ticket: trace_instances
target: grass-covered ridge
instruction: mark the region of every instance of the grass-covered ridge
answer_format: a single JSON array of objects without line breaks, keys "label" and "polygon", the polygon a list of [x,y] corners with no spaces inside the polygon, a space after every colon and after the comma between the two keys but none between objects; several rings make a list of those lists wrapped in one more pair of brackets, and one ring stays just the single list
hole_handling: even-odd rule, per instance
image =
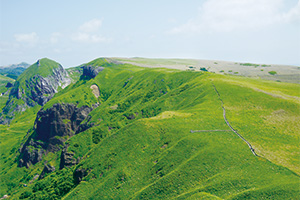
[{"label": "grass-covered ridge", "polygon": [[[27,169],[16,167],[13,155],[28,136],[24,130],[33,127],[24,123],[32,123],[28,118],[35,119],[30,110],[23,116],[14,120],[10,127],[1,126],[1,143],[0,149],[6,150],[0,153],[8,160],[2,162],[3,169],[0,173],[0,180],[7,180],[1,183],[0,196],[8,193],[12,199],[20,197],[33,199],[180,199],[297,199],[299,194],[298,141],[299,137],[297,133],[299,117],[299,85],[259,80],[242,77],[220,75],[204,72],[183,71],[158,68],[152,69],[139,67],[128,64],[117,64],[108,59],[97,59],[86,65],[106,67],[94,79],[82,80],[70,85],[55,95],[42,109],[47,109],[56,103],[72,103],[80,107],[84,105],[90,106],[96,103],[101,104],[90,113],[89,122],[97,125],[70,138],[66,143],[68,152],[73,152],[75,158],[80,160],[79,164],[59,171],[60,152],[47,154],[41,162]],[[250,142],[261,157],[255,157],[244,142],[231,131],[224,121],[221,104],[211,82],[217,87],[227,112],[228,121]],[[36,174],[40,174],[45,161],[57,169],[42,180],[33,180]],[[80,183],[74,178],[77,170],[87,172]],[[100,95],[98,98],[92,93],[91,85],[97,85]],[[225,131],[211,132],[191,132],[191,130],[217,130]],[[16,131],[17,137],[7,137]]]},{"label": "grass-covered ridge", "polygon": [[60,64],[54,61],[47,58],[44,58],[39,60],[28,68],[18,77],[17,81],[22,82],[35,75],[39,75],[43,77],[46,77],[52,74],[53,73],[53,69],[57,68],[61,65]]}]

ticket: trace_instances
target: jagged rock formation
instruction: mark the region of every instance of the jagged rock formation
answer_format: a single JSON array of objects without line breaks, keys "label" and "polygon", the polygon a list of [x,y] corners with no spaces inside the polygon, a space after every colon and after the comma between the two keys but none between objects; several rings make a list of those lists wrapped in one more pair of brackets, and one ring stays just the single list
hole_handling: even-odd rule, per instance
[{"label": "jagged rock formation", "polygon": [[103,67],[94,67],[89,65],[87,66],[83,66],[83,77],[94,78],[98,75],[98,73],[102,71],[105,68]]},{"label": "jagged rock formation", "polygon": [[31,137],[27,145],[24,145],[20,150],[22,155],[20,160],[19,161],[18,166],[21,167],[26,166],[27,168],[32,164],[34,164],[42,160],[42,157],[45,151],[44,150],[42,147],[44,146],[44,143],[39,141],[34,141]]},{"label": "jagged rock formation", "polygon": [[[21,155],[20,156],[19,165],[20,167],[24,166],[28,167],[32,164],[34,164],[40,161],[43,154],[50,152],[55,152],[60,150],[64,144],[66,140],[75,134],[87,129],[94,125],[88,123],[89,120],[88,115],[92,110],[98,106],[96,103],[93,107],[83,106],[79,108],[73,104],[62,104],[55,104],[50,108],[46,110],[41,109],[37,114],[34,127],[34,134],[27,141],[23,146],[20,151]],[[69,165],[68,157],[72,156],[65,153],[63,156],[65,159],[62,166]],[[81,123],[86,119],[86,123]]]},{"label": "jagged rock formation", "polygon": [[46,176],[44,175],[52,172],[55,171],[55,167],[50,165],[51,164],[46,164],[43,169],[39,177],[39,180],[44,178]]},{"label": "jagged rock formation", "polygon": [[41,59],[31,66],[21,74],[14,84],[9,95],[9,98],[3,111],[0,115],[0,123],[4,124],[9,123],[14,116],[16,112],[22,112],[29,107],[33,107],[36,105],[45,105],[54,95],[58,91],[59,87],[64,88],[71,83],[71,79],[70,79],[68,74],[61,65],[55,62],[48,59]]},{"label": "jagged rock formation", "polygon": [[65,88],[66,86],[70,84],[71,80],[68,77],[68,75],[66,71],[61,66],[58,68],[53,69],[53,74],[45,78],[39,75],[36,75],[32,77],[28,82],[26,79],[26,87],[28,88],[32,88],[29,93],[28,97],[38,104],[42,106],[50,100],[54,95],[59,87]]},{"label": "jagged rock formation", "polygon": [[79,158],[77,159],[74,158],[74,153],[72,152],[67,152],[67,147],[65,147],[62,152],[61,155],[60,165],[60,169],[63,169],[64,167],[68,167],[78,164],[80,160]]}]

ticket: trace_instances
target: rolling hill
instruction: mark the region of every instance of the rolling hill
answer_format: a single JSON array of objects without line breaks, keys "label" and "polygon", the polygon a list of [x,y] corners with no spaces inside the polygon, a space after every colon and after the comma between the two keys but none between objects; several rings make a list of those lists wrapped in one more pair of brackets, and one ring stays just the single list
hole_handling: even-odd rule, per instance
[{"label": "rolling hill", "polygon": [[[69,77],[73,78],[73,83],[58,91],[44,105],[36,105],[16,114],[9,125],[0,125],[1,170],[0,175],[0,196],[7,195],[12,199],[202,199],[298,199],[300,194],[299,187],[300,180],[299,153],[300,86],[296,84],[279,82],[200,71],[142,67],[113,58],[100,58],[75,68],[68,69]],[[17,81],[40,72],[32,67],[32,71],[22,74]],[[253,154],[248,145],[239,137],[237,133],[250,143],[257,155]],[[160,65],[165,65],[166,59]],[[232,131],[230,125],[236,132]]]}]

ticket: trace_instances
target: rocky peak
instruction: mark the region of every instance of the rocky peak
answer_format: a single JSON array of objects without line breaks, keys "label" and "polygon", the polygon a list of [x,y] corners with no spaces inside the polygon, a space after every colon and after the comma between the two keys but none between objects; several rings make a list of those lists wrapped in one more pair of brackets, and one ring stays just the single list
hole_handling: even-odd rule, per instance
[{"label": "rocky peak", "polygon": [[[36,105],[45,105],[54,95],[60,88],[64,88],[72,82],[68,74],[61,65],[55,62],[48,59],[41,59],[27,69],[22,73],[14,84],[9,95],[9,98],[3,111],[0,115],[0,123],[8,123],[14,116],[16,112],[25,111],[28,107],[32,107]],[[24,101],[24,104],[20,105],[16,105],[14,102],[15,99],[20,99]]]}]

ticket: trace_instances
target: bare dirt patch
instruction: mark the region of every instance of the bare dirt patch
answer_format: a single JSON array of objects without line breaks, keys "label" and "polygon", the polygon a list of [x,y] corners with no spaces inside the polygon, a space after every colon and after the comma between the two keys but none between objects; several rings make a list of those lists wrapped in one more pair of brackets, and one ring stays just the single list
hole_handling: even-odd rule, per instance
[{"label": "bare dirt patch", "polygon": [[94,84],[94,86],[93,84],[90,88],[92,89],[92,91],[96,98],[98,98],[100,95],[99,87],[98,86]]}]

